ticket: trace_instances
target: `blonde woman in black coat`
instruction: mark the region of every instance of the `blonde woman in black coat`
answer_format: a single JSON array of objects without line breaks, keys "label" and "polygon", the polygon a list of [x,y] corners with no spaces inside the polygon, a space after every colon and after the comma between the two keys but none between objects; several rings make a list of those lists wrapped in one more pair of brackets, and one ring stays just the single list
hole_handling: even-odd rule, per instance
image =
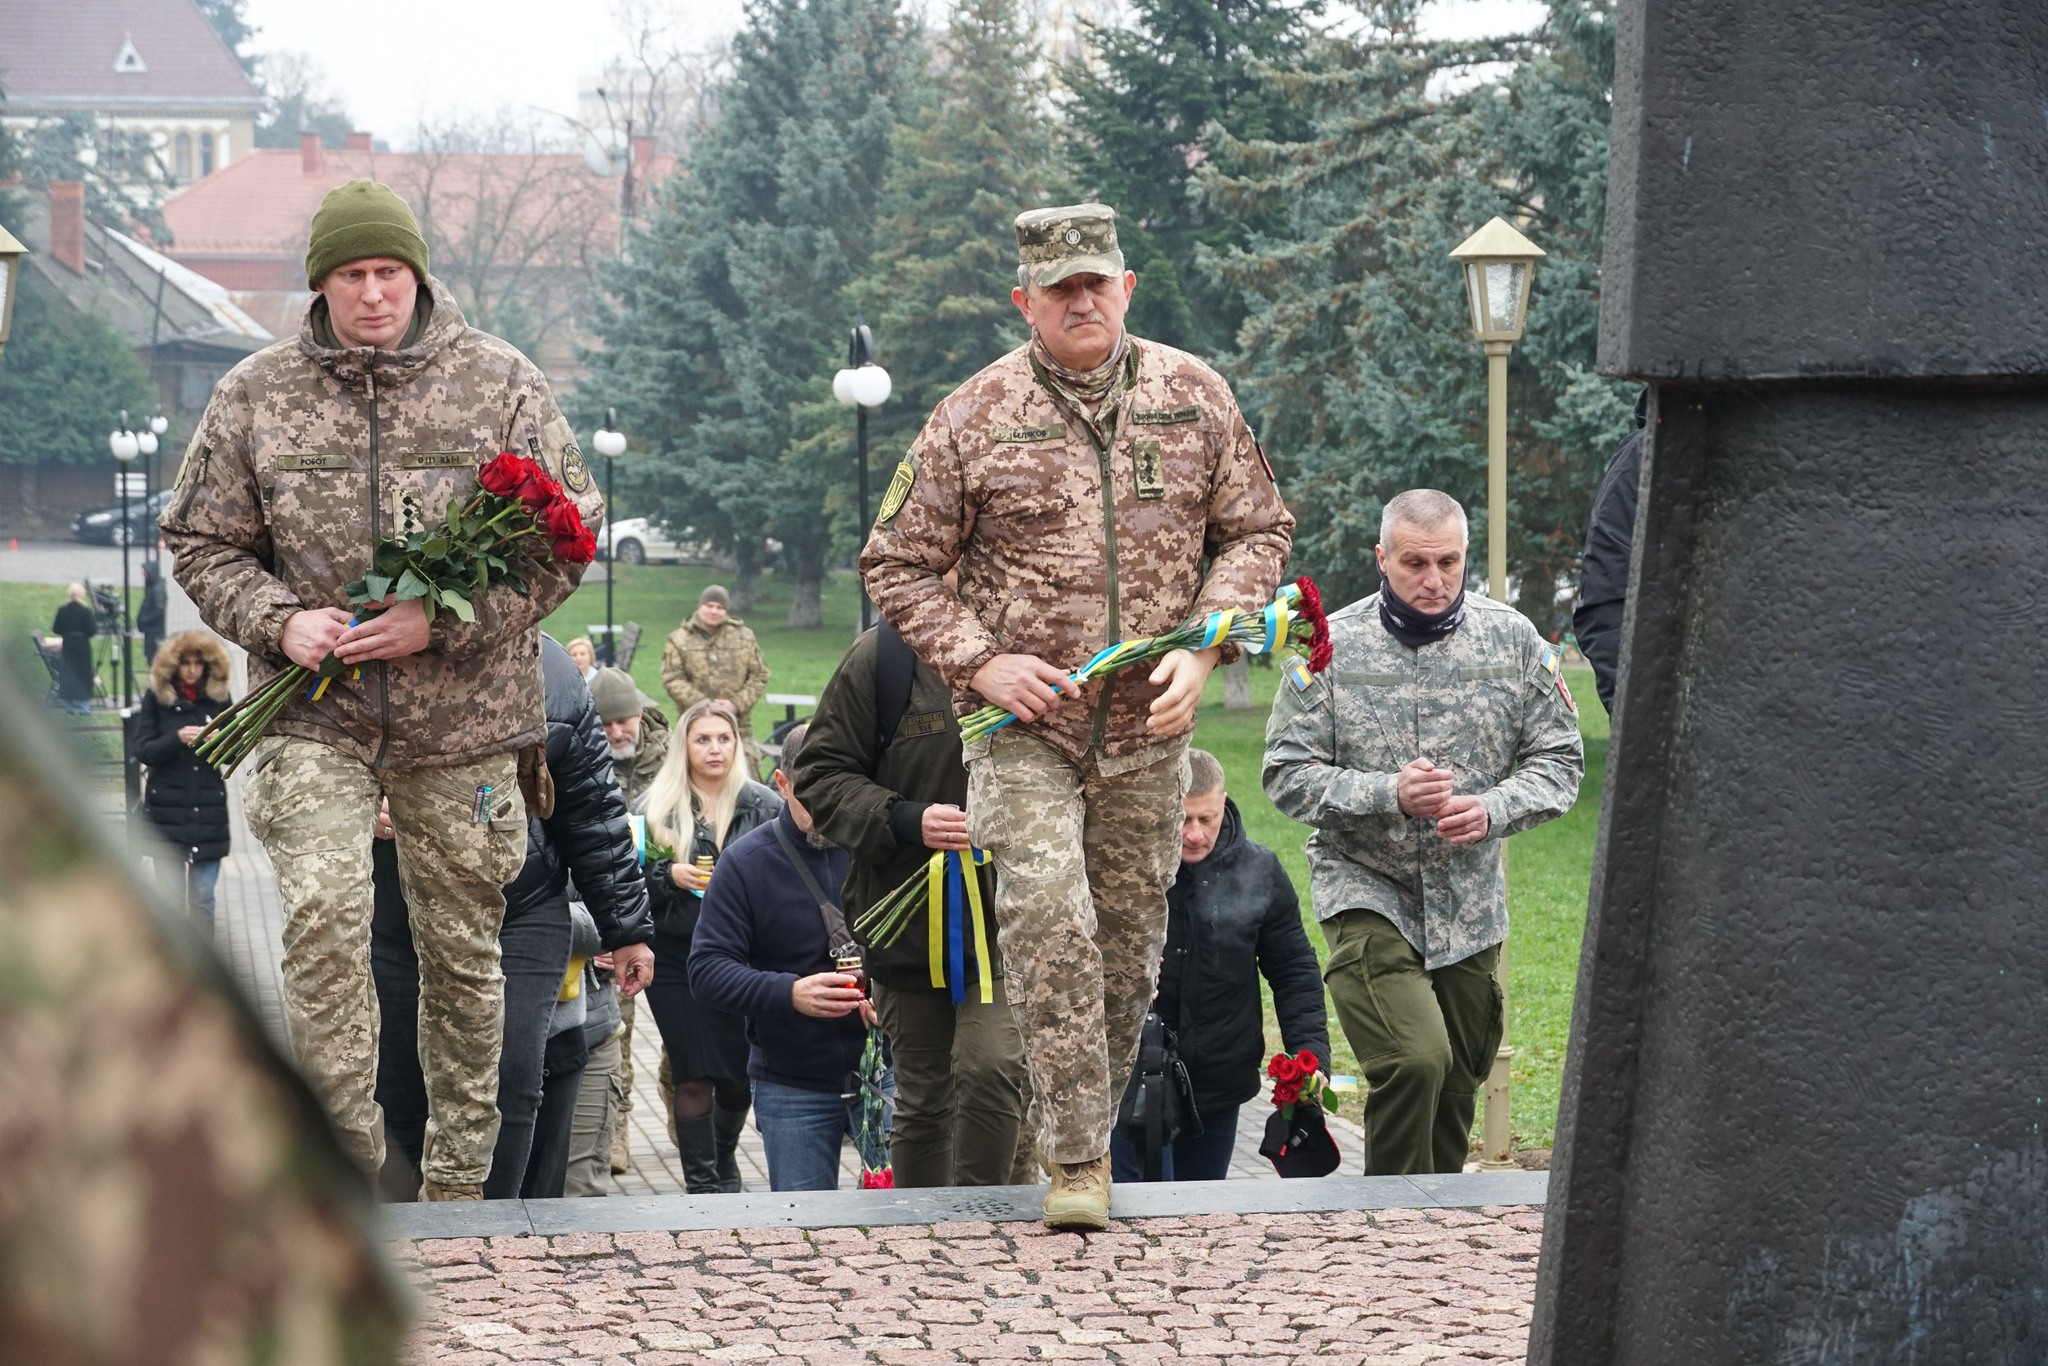
[{"label": "blonde woman in black coat", "polygon": [[137,724],[136,753],[147,769],[143,806],[164,841],[183,858],[178,877],[169,880],[212,930],[219,865],[230,850],[230,825],[224,780],[191,749],[205,724],[228,705],[230,661],[220,641],[208,631],[188,631],[171,636],[151,663],[149,688],[143,697]]}]

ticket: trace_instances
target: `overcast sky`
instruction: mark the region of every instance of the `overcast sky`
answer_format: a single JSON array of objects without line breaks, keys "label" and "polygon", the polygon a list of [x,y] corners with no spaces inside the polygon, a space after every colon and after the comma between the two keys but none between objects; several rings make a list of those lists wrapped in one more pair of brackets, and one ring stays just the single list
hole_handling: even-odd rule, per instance
[{"label": "overcast sky", "polygon": [[[420,122],[524,112],[532,107],[573,116],[580,82],[623,50],[617,0],[354,0],[341,8],[296,0],[247,0],[247,19],[259,32],[254,49],[310,55],[358,126],[403,148]],[[1542,0],[1435,0],[1430,13],[1431,32],[1450,38],[1526,30],[1542,20]],[[711,48],[740,24],[743,0],[630,0],[661,13],[680,46],[692,50]]]}]

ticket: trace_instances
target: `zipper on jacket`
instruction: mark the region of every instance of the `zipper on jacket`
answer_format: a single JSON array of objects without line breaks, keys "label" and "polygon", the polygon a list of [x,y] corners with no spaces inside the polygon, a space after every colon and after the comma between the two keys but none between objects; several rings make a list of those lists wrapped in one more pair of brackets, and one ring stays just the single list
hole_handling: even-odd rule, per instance
[{"label": "zipper on jacket", "polygon": [[[370,523],[373,548],[381,539],[381,485],[379,439],[379,410],[377,388],[373,364],[366,363],[370,403],[369,442],[370,475],[369,480]],[[378,682],[380,731],[378,748],[372,763],[372,768],[381,768],[387,760],[390,734],[389,717],[389,684],[388,661],[375,661]]]},{"label": "zipper on jacket", "polygon": [[[1111,455],[1116,440],[1120,438],[1123,425],[1120,411],[1107,445],[1096,436],[1093,425],[1088,425],[1089,433],[1098,451],[1108,583],[1108,639],[1112,644],[1122,639],[1120,617],[1120,589],[1112,462]],[[1093,722],[1090,743],[1091,750],[1099,750],[1106,733],[1117,676],[1113,674],[1105,682]],[[1122,402],[1129,403],[1128,393]]]}]

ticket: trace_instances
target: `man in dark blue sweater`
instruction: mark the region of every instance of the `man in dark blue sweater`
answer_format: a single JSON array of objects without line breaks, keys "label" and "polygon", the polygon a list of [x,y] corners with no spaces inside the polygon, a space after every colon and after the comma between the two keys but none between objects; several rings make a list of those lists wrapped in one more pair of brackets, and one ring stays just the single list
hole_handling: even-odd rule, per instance
[{"label": "man in dark blue sweater", "polygon": [[810,814],[793,795],[789,776],[803,743],[804,726],[787,734],[773,780],[786,805],[774,822],[752,830],[724,850],[705,894],[689,960],[689,981],[704,1003],[746,1018],[755,1109],[774,1191],[833,1189],[838,1186],[841,1145],[858,1117],[847,1079],[857,1066],[874,1013],[858,978],[836,970],[822,910],[790,856],[800,859],[819,888],[835,899],[848,870],[848,855],[816,835]]}]

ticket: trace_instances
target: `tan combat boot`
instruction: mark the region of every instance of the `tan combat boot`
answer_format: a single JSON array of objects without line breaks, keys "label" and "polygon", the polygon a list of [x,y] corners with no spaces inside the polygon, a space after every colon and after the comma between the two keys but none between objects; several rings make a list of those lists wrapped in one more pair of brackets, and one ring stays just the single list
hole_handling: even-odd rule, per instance
[{"label": "tan combat boot", "polygon": [[627,1124],[622,1116],[616,1128],[609,1161],[610,1170],[613,1175],[624,1175],[631,1168],[630,1147],[630,1136]]},{"label": "tan combat boot", "polygon": [[430,1177],[424,1179],[419,1197],[419,1202],[455,1202],[482,1201],[484,1198],[481,1183],[456,1183],[444,1184]]},{"label": "tan combat boot", "polygon": [[1045,1223],[1049,1228],[1076,1231],[1104,1231],[1108,1229],[1111,1186],[1111,1159],[1107,1153],[1095,1159],[1078,1163],[1049,1163],[1051,1187],[1043,1206]]}]

